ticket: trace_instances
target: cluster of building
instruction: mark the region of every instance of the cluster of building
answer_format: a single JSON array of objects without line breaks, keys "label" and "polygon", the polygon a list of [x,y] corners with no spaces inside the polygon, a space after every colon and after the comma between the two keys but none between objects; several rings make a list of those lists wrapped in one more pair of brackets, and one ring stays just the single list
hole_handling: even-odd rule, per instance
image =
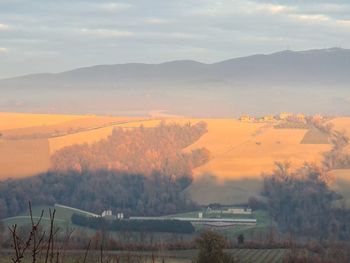
[{"label": "cluster of building", "polygon": [[252,213],[252,209],[248,207],[234,207],[223,209],[213,209],[209,207],[208,207],[205,212],[205,213],[210,215],[211,214],[223,214],[240,215],[251,215]]},{"label": "cluster of building", "polygon": [[106,210],[102,212],[101,217],[108,220],[113,220],[120,219],[118,220],[124,219],[124,214],[122,213],[117,213],[117,215],[114,215],[111,210]]},{"label": "cluster of building", "polygon": [[140,221],[150,220],[155,221],[174,220],[190,222],[193,225],[197,225],[215,227],[228,227],[238,225],[256,225],[257,223],[257,219],[253,218],[219,218],[197,217],[174,217],[168,218],[170,217],[130,217],[130,220],[142,220]]},{"label": "cluster of building", "polygon": [[281,112],[280,114],[276,116],[272,115],[268,115],[258,118],[248,115],[242,115],[239,120],[242,122],[276,122],[281,120],[283,121],[292,120],[300,122],[306,122],[306,118],[305,114],[301,113],[295,114],[296,113],[285,112]]},{"label": "cluster of building", "polygon": [[[160,221],[167,220],[171,219],[172,220],[186,221],[192,224],[197,225],[204,225],[216,227],[224,227],[236,225],[256,225],[257,220],[253,218],[228,218],[224,215],[251,215],[253,211],[249,208],[245,208],[235,207],[223,209],[213,209],[208,207],[205,212],[199,212],[197,217],[130,217],[126,219],[133,220],[143,220],[141,221],[150,220],[156,220]],[[102,212],[101,217],[107,220],[124,220],[124,213],[118,213],[115,216],[110,209]],[[219,214],[223,216],[210,217],[215,214],[215,215]]]}]

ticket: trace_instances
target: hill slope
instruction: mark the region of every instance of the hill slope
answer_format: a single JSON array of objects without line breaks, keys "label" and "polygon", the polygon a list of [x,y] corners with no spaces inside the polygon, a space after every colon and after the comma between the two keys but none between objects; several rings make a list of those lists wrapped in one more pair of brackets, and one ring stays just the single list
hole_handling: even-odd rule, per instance
[{"label": "hill slope", "polygon": [[[199,177],[203,174],[209,174],[214,175],[221,179],[232,179],[239,180],[243,178],[255,178],[260,177],[260,173],[264,171],[269,172],[273,167],[275,161],[290,161],[297,166],[306,161],[318,163],[322,157],[322,153],[330,149],[330,144],[302,144],[304,136],[308,133],[308,129],[275,129],[271,123],[246,123],[233,119],[205,119],[183,118],[167,118],[165,122],[173,122],[183,125],[189,122],[193,124],[202,121],[206,122],[208,126],[208,132],[195,143],[184,150],[188,151],[204,147],[211,152],[212,158],[209,163],[194,170],[195,176]],[[0,140],[0,178],[29,176],[47,170],[50,165],[50,157],[57,151],[66,146],[77,144],[90,144],[106,138],[112,133],[113,128],[120,127],[131,129],[142,125],[146,128],[157,126],[162,120],[152,119],[141,120],[137,118],[110,117],[98,116],[72,116],[67,126],[67,118],[62,118],[59,124],[60,115],[53,115],[51,121],[47,114],[45,120],[49,125],[42,125],[41,120],[34,125],[34,120],[39,119],[43,115],[22,114],[21,117],[35,126],[30,127],[23,121],[23,129],[16,127],[18,129],[7,129],[3,125],[3,136]],[[347,123],[348,118],[340,118],[332,121],[341,123],[335,126],[341,128]],[[80,127],[77,131],[74,127]],[[0,114],[7,118],[5,114]]]},{"label": "hill slope", "polygon": [[[322,159],[323,152],[330,150],[331,145],[326,144],[324,140],[316,140],[319,134],[307,129],[277,129],[270,123],[247,123],[232,119],[169,118],[164,119],[168,124],[173,122],[183,125],[189,122],[193,124],[202,121],[206,122],[208,126],[208,132],[202,136],[199,140],[185,149],[185,151],[205,147],[211,152],[211,160],[206,164],[193,170],[195,179],[188,190],[194,200],[205,205],[212,202],[233,203],[239,203],[246,202],[248,198],[260,191],[261,177],[261,172],[269,172],[274,166],[274,161],[290,161],[294,167],[302,165],[305,161],[319,163]],[[162,121],[158,119],[146,119],[118,117],[93,116],[67,116],[49,115],[20,114],[16,125],[0,123],[4,135],[0,140],[0,179],[21,177],[33,175],[39,172],[44,172],[50,167],[50,159],[53,154],[64,147],[76,144],[90,144],[106,138],[111,134],[114,127],[121,127],[125,129],[132,129],[143,125],[145,129],[156,126]],[[347,197],[349,196],[347,188],[349,180],[349,170],[334,171],[336,187]],[[336,130],[344,130],[350,132],[350,118],[343,117],[330,120]],[[49,132],[55,131],[58,135],[45,138],[31,138],[32,131],[46,136]],[[70,126],[84,128],[76,131],[73,129],[71,134],[64,134]],[[24,138],[14,139],[9,138],[15,131],[16,136],[25,136]],[[0,113],[5,119],[11,117],[13,113]]]}]

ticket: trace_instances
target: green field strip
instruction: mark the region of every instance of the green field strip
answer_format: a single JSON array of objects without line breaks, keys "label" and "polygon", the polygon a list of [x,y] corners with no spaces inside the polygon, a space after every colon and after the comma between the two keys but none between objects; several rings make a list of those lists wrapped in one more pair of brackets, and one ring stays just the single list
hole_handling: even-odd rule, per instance
[{"label": "green field strip", "polygon": [[253,253],[249,254],[249,258],[250,262],[258,262],[260,263],[260,259],[264,253],[266,251],[262,250],[256,249]]},{"label": "green field strip", "polygon": [[278,249],[278,250],[273,258],[274,259],[270,262],[273,263],[279,263],[283,262],[283,258],[286,252],[286,250],[284,249]]},{"label": "green field strip", "polygon": [[265,249],[261,251],[259,251],[256,261],[255,259],[255,262],[258,263],[264,263],[268,261],[265,261],[266,259],[272,251],[267,250],[269,249]]},{"label": "green field strip", "polygon": [[244,252],[244,250],[242,249],[234,249],[232,253],[231,251],[231,253],[234,257],[241,258]]}]

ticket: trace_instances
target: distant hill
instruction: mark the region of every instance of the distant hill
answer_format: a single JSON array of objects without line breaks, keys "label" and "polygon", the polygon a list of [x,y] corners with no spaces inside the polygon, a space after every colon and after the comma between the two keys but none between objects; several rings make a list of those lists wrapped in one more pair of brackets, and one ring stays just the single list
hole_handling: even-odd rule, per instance
[{"label": "distant hill", "polygon": [[159,64],[141,64],[137,63],[93,66],[55,74],[48,73],[23,76],[15,78],[0,80],[0,111],[7,111],[65,113],[95,113],[133,115],[145,114],[153,110],[163,110],[168,113],[203,117],[222,116],[220,117],[235,116],[244,113],[263,114],[284,111],[331,114],[350,114],[348,83],[350,83],[350,50],[337,48],[314,50],[296,52],[292,51],[284,51],[267,55],[256,55],[228,60],[212,64],[206,64],[193,61],[176,61]]}]

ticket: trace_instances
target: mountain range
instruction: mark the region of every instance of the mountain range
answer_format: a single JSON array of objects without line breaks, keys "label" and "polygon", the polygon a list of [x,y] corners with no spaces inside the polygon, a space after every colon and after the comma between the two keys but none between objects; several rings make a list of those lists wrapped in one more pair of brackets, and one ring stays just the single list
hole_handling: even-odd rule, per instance
[{"label": "mountain range", "polygon": [[92,66],[59,73],[46,73],[29,75],[0,80],[0,111],[55,113],[83,113],[137,115],[143,115],[155,111],[167,114],[183,115],[195,117],[231,117],[246,113],[257,115],[277,113],[281,111],[303,112],[309,114],[350,115],[350,93],[349,89],[350,77],[350,50],[338,48],[316,50],[294,51],[288,50],[266,55],[261,54],[231,59],[216,63],[208,64],[188,60],[174,61],[158,64],[148,64],[136,63]]}]

